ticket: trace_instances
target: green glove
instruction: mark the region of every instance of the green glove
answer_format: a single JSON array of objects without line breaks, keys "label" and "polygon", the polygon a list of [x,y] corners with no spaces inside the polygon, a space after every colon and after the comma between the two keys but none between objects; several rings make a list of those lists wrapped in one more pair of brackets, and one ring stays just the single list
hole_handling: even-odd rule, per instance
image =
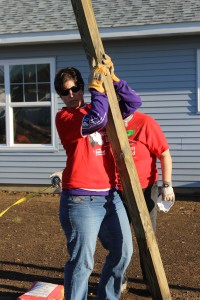
[{"label": "green glove", "polygon": [[92,88],[102,93],[105,93],[105,88],[104,90],[103,84],[105,77],[108,73],[107,67],[101,64],[99,62],[92,70],[88,80],[88,89],[92,89]]},{"label": "green glove", "polygon": [[106,54],[104,54],[102,61],[102,62],[108,69],[110,73],[111,77],[114,82],[118,82],[121,80],[115,75],[114,70],[114,66],[112,61],[110,57]]}]

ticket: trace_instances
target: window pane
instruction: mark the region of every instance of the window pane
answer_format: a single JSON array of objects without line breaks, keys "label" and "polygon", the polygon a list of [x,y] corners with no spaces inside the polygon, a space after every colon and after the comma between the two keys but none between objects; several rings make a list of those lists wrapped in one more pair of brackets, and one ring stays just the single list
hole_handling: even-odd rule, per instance
[{"label": "window pane", "polygon": [[13,108],[14,118],[14,143],[19,144],[51,144],[51,116],[50,107],[43,108]]},{"label": "window pane", "polygon": [[5,123],[5,109],[1,107],[0,108],[0,144],[6,144],[6,138]]},{"label": "window pane", "polygon": [[4,67],[2,66],[0,66],[0,84],[4,84]]},{"label": "window pane", "polygon": [[37,66],[38,78],[38,82],[50,82],[50,65],[48,64],[40,64],[38,65]]},{"label": "window pane", "polygon": [[24,65],[24,81],[25,83],[34,82],[35,84],[36,80],[36,65]]},{"label": "window pane", "polygon": [[49,101],[51,100],[50,85],[51,84],[38,84],[38,101]]},{"label": "window pane", "polygon": [[17,85],[12,84],[11,87],[11,102],[23,102],[23,85],[21,84],[15,84]]},{"label": "window pane", "polygon": [[37,100],[36,84],[27,84],[24,86],[25,92],[25,102],[36,102]]},{"label": "window pane", "polygon": [[21,83],[23,82],[23,78],[22,67],[21,65],[17,65],[15,66],[10,66],[10,82],[13,83]]},{"label": "window pane", "polygon": [[0,103],[5,103],[5,93],[4,78],[4,67],[2,66],[0,66]]},{"label": "window pane", "polygon": [[0,83],[0,103],[5,103],[5,92],[4,85],[1,85]]}]

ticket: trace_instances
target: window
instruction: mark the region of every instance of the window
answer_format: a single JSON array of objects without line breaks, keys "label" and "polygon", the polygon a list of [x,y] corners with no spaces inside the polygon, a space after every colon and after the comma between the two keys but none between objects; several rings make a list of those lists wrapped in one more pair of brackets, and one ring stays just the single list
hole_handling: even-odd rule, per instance
[{"label": "window", "polygon": [[197,112],[200,113],[200,50],[197,50]]},{"label": "window", "polygon": [[55,102],[53,88],[53,83],[55,71],[55,60],[50,58],[48,59],[40,59],[9,61],[0,61],[0,149],[8,149],[14,150],[19,149],[33,149],[46,150],[55,148],[55,127],[54,123],[55,107]]}]

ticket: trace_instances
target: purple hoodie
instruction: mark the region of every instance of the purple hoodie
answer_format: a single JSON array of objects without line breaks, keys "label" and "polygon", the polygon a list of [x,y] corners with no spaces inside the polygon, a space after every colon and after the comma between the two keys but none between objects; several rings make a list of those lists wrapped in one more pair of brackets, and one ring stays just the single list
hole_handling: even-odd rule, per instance
[{"label": "purple hoodie", "polygon": [[[91,134],[95,132],[104,127],[107,123],[108,117],[107,117],[109,105],[107,95],[99,92],[91,88],[91,109],[89,114],[85,115],[82,122],[82,132],[83,136]],[[119,96],[119,106],[122,114],[122,118],[124,119],[132,114],[141,106],[142,102],[140,96],[136,94],[136,92],[129,87],[126,81],[121,80],[118,82],[113,82],[114,86],[117,96]]]}]

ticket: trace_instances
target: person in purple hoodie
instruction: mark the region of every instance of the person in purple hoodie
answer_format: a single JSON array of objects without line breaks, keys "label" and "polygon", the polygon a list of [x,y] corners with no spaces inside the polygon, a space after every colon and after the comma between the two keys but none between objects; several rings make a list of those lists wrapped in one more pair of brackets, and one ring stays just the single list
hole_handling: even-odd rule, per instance
[{"label": "person in purple hoodie", "polygon": [[[88,88],[91,94],[91,104],[84,104],[84,82],[80,72],[75,67],[70,67],[59,70],[56,75],[54,83],[56,92],[64,103],[64,107],[56,114],[56,127],[62,144],[66,152],[67,161],[66,166],[62,173],[62,188],[60,200],[60,222],[66,237],[69,257],[64,269],[64,276],[65,298],[69,300],[86,300],[88,291],[88,281],[94,265],[94,255],[96,247],[97,237],[108,251],[98,287],[97,299],[109,299],[116,300],[120,298],[123,276],[131,259],[133,250],[131,230],[125,209],[117,190],[116,166],[111,147],[109,143],[105,127],[108,119],[109,102],[103,84],[105,78],[109,73],[108,67],[98,63],[93,69],[90,76]],[[128,86],[126,82],[116,77],[112,67],[111,74],[115,90],[120,97],[119,104],[123,118],[126,118],[141,106],[141,98]]]}]

